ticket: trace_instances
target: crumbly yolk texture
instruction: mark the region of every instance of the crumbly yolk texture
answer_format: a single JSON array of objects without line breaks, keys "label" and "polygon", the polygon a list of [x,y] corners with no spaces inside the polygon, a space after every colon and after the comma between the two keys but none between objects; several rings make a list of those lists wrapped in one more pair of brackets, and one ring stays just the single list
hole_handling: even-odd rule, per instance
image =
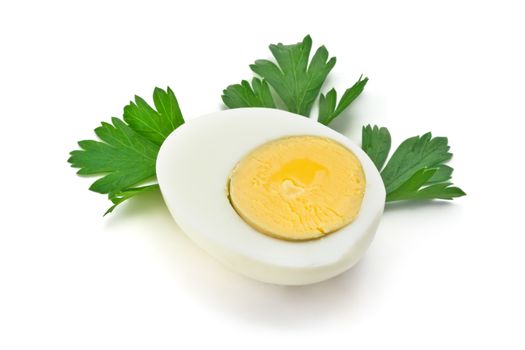
[{"label": "crumbly yolk texture", "polygon": [[252,227],[262,233],[285,240],[298,241],[315,239],[336,231],[352,222],[358,215],[364,194],[366,181],[360,161],[349,149],[330,139],[316,136],[296,136],[279,139],[265,144],[250,153],[237,164],[230,176],[228,189],[230,202],[238,214]]}]

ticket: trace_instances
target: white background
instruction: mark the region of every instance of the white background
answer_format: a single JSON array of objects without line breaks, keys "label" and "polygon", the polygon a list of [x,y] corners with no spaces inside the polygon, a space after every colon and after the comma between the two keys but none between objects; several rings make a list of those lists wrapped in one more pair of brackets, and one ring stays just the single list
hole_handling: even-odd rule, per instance
[{"label": "white background", "polygon": [[[525,345],[525,233],[523,222],[523,152],[525,97],[524,13],[517,1],[380,1],[338,2],[325,0],[312,2],[258,1],[125,2],[21,1],[0,4],[0,150],[1,154],[0,289],[0,349],[177,349],[202,348],[253,349],[265,348],[312,349],[523,349]],[[77,177],[65,161],[78,140],[90,138],[99,122],[120,115],[123,107],[136,93],[150,100],[154,86],[174,88],[187,120],[221,108],[221,89],[251,75],[248,65],[255,59],[269,57],[268,43],[294,43],[311,33],[315,45],[324,44],[339,60],[325,89],[334,84],[341,92],[363,73],[371,77],[364,93],[335,128],[358,142],[363,123],[376,123],[389,127],[395,142],[426,131],[449,137],[453,155],[454,179],[469,195],[454,202],[388,206],[372,248],[357,267],[327,282],[305,287],[281,287],[259,283],[229,272],[189,241],[173,222],[158,193],[137,198],[105,218],[101,216],[109,204],[103,196],[87,191],[91,180]]]}]

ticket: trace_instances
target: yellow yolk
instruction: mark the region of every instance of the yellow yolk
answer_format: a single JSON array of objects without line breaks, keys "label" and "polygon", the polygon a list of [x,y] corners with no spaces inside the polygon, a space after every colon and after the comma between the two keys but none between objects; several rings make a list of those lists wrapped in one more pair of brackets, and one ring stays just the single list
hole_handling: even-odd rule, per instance
[{"label": "yellow yolk", "polygon": [[352,222],[359,213],[365,189],[365,177],[359,160],[349,149],[330,139],[316,136],[295,136],[276,140],[263,145],[253,151],[238,163],[231,173],[229,181],[229,196],[231,204],[240,216],[251,226],[260,232],[278,238],[295,241],[315,239],[336,231]]}]

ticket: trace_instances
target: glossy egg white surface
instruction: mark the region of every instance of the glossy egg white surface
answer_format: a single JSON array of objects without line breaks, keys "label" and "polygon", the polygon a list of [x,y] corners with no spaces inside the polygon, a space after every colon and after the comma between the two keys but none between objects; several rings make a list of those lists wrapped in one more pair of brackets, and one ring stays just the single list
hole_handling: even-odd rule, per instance
[{"label": "glossy egg white surface", "polygon": [[[197,244],[228,267],[244,275],[263,282],[285,285],[301,285],[319,282],[338,275],[353,266],[361,257],[370,244],[378,227],[385,203],[385,190],[381,177],[373,163],[360,147],[341,134],[311,119],[280,110],[261,108],[242,108],[217,112],[191,120],[174,131],[162,145],[157,161],[157,175],[163,197],[174,219],[185,233]],[[353,152],[361,162],[366,179],[366,188],[360,212],[353,222],[339,230],[320,239],[303,242],[291,242],[269,237],[255,230],[244,221],[231,206],[227,194],[227,184],[231,171],[241,158],[262,144],[279,138],[294,135],[312,135],[330,138],[345,146]]]}]

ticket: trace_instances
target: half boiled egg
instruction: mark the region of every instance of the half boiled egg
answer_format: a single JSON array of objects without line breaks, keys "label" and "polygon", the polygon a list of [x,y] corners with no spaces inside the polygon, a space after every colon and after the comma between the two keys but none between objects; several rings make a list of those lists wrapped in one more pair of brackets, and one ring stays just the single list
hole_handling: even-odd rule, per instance
[{"label": "half boiled egg", "polygon": [[202,248],[230,268],[246,276],[265,282],[284,285],[301,285],[319,282],[338,275],[353,266],[361,257],[372,241],[385,206],[385,190],[381,177],[373,163],[360,147],[341,134],[313,120],[281,110],[262,108],[240,108],[213,113],[190,121],[176,129],[163,143],[157,159],[157,176],[162,194],[173,217],[183,231]]}]

